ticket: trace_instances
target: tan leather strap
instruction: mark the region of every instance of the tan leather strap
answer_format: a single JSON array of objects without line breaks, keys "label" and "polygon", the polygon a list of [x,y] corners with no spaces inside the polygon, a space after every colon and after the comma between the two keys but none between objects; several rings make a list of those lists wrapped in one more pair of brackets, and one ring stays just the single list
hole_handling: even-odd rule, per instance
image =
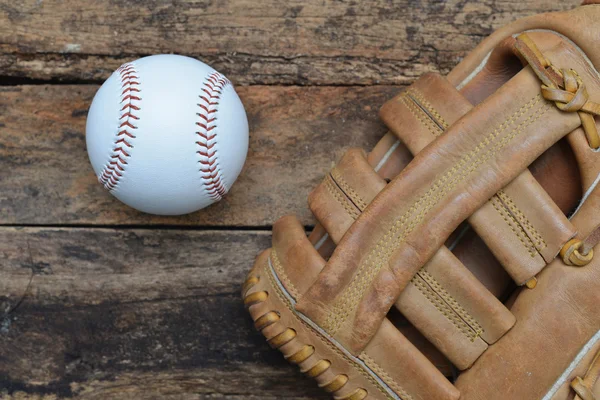
[{"label": "tan leather strap", "polygon": [[[300,366],[308,364],[311,368],[304,371],[309,375],[314,375],[318,370],[310,371],[316,366],[325,366],[322,361],[334,360],[328,357],[317,362],[308,359],[315,350],[312,346],[306,345],[297,339],[296,333],[303,335],[312,330],[310,326],[303,322],[297,332],[289,329],[296,311],[292,311],[294,300],[308,289],[325,263],[308,240],[299,221],[294,216],[288,216],[279,220],[273,227],[273,248],[259,255],[257,262],[261,267],[261,271],[253,276],[249,276],[243,289],[246,304],[255,320],[255,326],[267,336],[270,345],[280,349],[289,361]],[[403,395],[402,399],[421,398],[458,399],[459,393],[418,348],[386,318],[373,338],[371,346],[360,354],[359,358],[397,393]],[[280,298],[292,313],[281,313],[274,309],[261,308],[267,298]],[[246,293],[262,280],[274,280],[274,290]],[[341,353],[336,347],[324,339],[318,343],[336,353]],[[358,364],[354,372],[359,375],[365,375]],[[402,362],[403,368],[395,368],[398,362]],[[277,288],[278,283],[282,285],[285,291]],[[320,335],[319,331],[312,334]]]},{"label": "tan leather strap", "polygon": [[313,282],[315,278],[309,278],[317,275],[323,268],[326,262],[308,240],[303,226],[299,222],[295,216],[287,216],[278,220],[273,227],[272,249],[270,259],[273,268],[276,272],[283,285],[293,298],[297,298],[302,293],[304,293]]},{"label": "tan leather strap", "polygon": [[561,258],[565,264],[573,266],[585,266],[593,259],[594,253],[593,249],[600,241],[600,226],[597,226],[592,232],[584,241],[576,238],[571,240],[565,244],[560,253]]},{"label": "tan leather strap", "polygon": [[[297,308],[331,334],[351,352],[360,352],[369,341],[392,305],[417,272],[422,268],[459,224],[479,208],[500,189],[505,186],[552,145],[582,124],[577,114],[565,113],[550,105],[541,96],[538,79],[529,69],[524,69],[478,107],[477,112],[469,113],[449,128],[448,132],[418,154],[410,165],[376,198],[345,235],[317,281],[299,301]],[[558,65],[567,65],[581,69],[582,78],[598,86],[597,77],[584,68],[586,59],[573,57],[573,52],[558,51],[549,54]]]},{"label": "tan leather strap", "polygon": [[[591,148],[596,149],[600,148],[600,138],[595,121],[594,116],[600,115],[600,104],[590,100],[585,84],[575,69],[558,69],[540,52],[537,46],[526,33],[518,36],[515,48],[529,63],[536,74],[542,82],[542,94],[546,99],[554,102],[558,109],[565,112],[577,112],[580,118],[582,127],[585,133]],[[593,247],[599,240],[600,234],[592,234],[586,245],[582,240],[575,238],[566,243],[561,250],[560,254],[565,264],[575,266],[585,266],[593,259]]]},{"label": "tan leather strap", "polygon": [[591,234],[584,240],[581,248],[580,249],[580,253],[584,254],[588,254],[592,252],[593,252],[593,248],[600,242],[600,225],[598,226],[592,230]]},{"label": "tan leather strap", "polygon": [[576,377],[571,383],[571,388],[575,391],[576,395],[574,400],[597,400],[595,395],[593,393],[593,389],[596,382],[600,376],[600,352],[598,352],[588,370],[584,378]]},{"label": "tan leather strap", "polygon": [[[414,277],[394,306],[398,309],[419,331],[433,343],[460,369],[466,369],[487,349],[488,345],[495,342],[513,326],[515,320],[510,311],[491,294],[446,247],[442,247],[434,257]],[[417,80],[410,88],[385,104],[383,114],[394,131],[413,148],[426,144],[471,108],[468,102],[443,78],[436,74],[428,74]],[[370,166],[361,150],[351,149],[318,187],[310,195],[309,204],[317,219],[327,231],[332,240],[337,243],[358,216],[385,185],[384,181]]]},{"label": "tan leather strap", "polygon": [[[564,214],[527,169],[470,217],[469,222],[517,284],[522,286],[528,282],[553,260],[564,244],[575,236],[575,229]],[[392,132],[396,134],[415,155],[443,133],[448,124],[446,120],[454,121],[457,115],[461,116],[471,109],[471,105],[446,79],[436,74],[427,74],[410,87],[407,91],[387,102],[382,109],[381,116]],[[428,99],[444,99],[446,105],[433,107],[431,103],[437,101]]]},{"label": "tan leather strap", "polygon": [[[398,175],[408,164],[413,159],[412,155],[405,145],[399,141],[393,133],[388,132],[377,144],[367,156],[367,161],[372,170],[385,181],[389,181]],[[309,235],[309,239],[325,259],[329,258],[335,248],[337,241],[332,240],[332,238],[325,227],[318,223]],[[344,216],[341,220],[348,220]],[[337,219],[333,217],[332,222]],[[311,200],[309,197],[309,205]]]},{"label": "tan leather strap", "polygon": [[322,183],[313,190],[309,196],[308,202],[311,210],[317,219],[327,231],[334,243],[338,243],[344,234],[357,217],[386,185],[386,181],[376,173],[372,166],[368,163],[366,153],[361,149],[349,149],[340,161],[324,179]]},{"label": "tan leather strap", "polygon": [[380,117],[390,129],[408,148],[414,154],[418,153],[436,138],[442,135],[445,130],[453,123],[472,109],[472,105],[441,75],[434,73],[429,73],[422,76],[406,90],[384,104],[380,112]]},{"label": "tan leather strap", "polygon": [[[495,342],[511,328],[515,321],[512,315],[467,269],[446,247],[442,246],[436,254],[413,278],[395,304],[402,313],[414,326],[449,358],[452,363],[460,369],[465,369],[471,366],[490,344]],[[383,120],[394,134],[415,154],[419,152],[436,138],[442,135],[447,128],[470,110],[472,106],[446,79],[438,74],[430,73],[421,77],[405,91],[384,104],[380,113]]]},{"label": "tan leather strap", "polygon": [[515,319],[511,312],[486,289],[446,247],[442,247],[422,269],[417,272],[395,303],[397,309],[460,370],[469,369],[487,348],[505,334],[515,324]]},{"label": "tan leather strap", "polygon": [[470,224],[491,250],[517,285],[525,285],[554,259],[565,243],[575,236],[577,230],[529,171],[525,170],[509,184],[493,196],[490,201],[473,214],[469,219]]},{"label": "tan leather strap", "polygon": [[544,98],[555,103],[560,110],[566,112],[577,112],[591,148],[596,149],[600,148],[600,137],[594,119],[594,115],[600,115],[600,104],[590,101],[588,92],[583,81],[576,71],[572,69],[558,69],[541,53],[537,46],[526,33],[518,36],[515,48],[525,58],[542,82],[542,94]]}]

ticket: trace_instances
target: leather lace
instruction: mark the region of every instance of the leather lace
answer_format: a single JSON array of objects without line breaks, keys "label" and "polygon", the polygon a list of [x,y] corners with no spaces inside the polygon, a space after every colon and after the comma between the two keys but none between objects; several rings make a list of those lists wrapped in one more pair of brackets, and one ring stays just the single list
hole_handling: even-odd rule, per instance
[{"label": "leather lace", "polygon": [[[543,54],[527,34],[520,34],[514,47],[529,64],[538,77],[542,82],[541,88],[542,94],[545,99],[554,103],[558,109],[564,112],[577,112],[590,147],[594,149],[600,148],[600,139],[594,117],[600,114],[600,104],[590,101],[588,92],[583,81],[576,71],[572,69],[557,69]],[[595,228],[585,240],[573,239],[566,243],[560,253],[566,265],[583,266],[589,263],[593,257],[593,248],[600,240],[600,226]],[[576,394],[573,400],[600,400],[593,394],[593,389],[600,375],[600,351],[595,357],[584,377],[575,377],[570,385]]]},{"label": "leather lace", "polygon": [[[545,99],[554,103],[559,110],[571,113],[576,111],[581,121],[581,125],[591,148],[600,149],[600,138],[594,117],[600,114],[600,104],[590,100],[585,84],[577,72],[572,69],[558,69],[546,58],[534,42],[526,33],[518,35],[515,45],[515,49],[531,67],[542,83],[541,88],[542,95]],[[575,238],[567,242],[560,251],[560,255],[566,265],[579,267],[587,265],[593,259],[593,247],[600,242],[600,226],[595,228],[585,240]],[[594,399],[581,397],[584,400]]]},{"label": "leather lace", "polygon": [[543,54],[527,34],[520,34],[515,45],[516,50],[522,55],[542,82],[542,94],[545,99],[554,102],[558,109],[565,112],[577,112],[579,116],[590,147],[594,149],[600,148],[600,137],[593,117],[600,114],[600,104],[590,101],[588,92],[584,83],[575,70],[571,69],[557,69]]},{"label": "leather lace", "polygon": [[563,88],[553,87],[542,85],[542,94],[544,98],[555,103],[557,107],[562,111],[569,112],[577,112],[581,120],[583,129],[590,145],[594,149],[600,148],[600,139],[593,115],[600,115],[600,104],[589,101],[589,96],[586,88],[583,82],[575,70],[569,69],[570,70],[562,69],[561,73],[563,80],[562,84]]},{"label": "leather lace", "polygon": [[596,382],[600,376],[600,352],[598,352],[594,359],[585,376],[586,377],[575,377],[571,383],[571,387],[576,394],[573,400],[598,400],[593,391],[594,386]]}]

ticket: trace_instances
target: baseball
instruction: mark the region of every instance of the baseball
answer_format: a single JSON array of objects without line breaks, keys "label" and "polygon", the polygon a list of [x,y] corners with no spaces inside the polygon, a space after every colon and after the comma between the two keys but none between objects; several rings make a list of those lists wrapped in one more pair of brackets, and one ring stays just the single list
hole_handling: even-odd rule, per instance
[{"label": "baseball", "polygon": [[86,130],[87,151],[93,168],[101,184],[112,194],[127,205],[144,212],[161,215],[181,215],[201,209],[221,199],[231,187],[242,169],[247,154],[249,135],[247,118],[242,103],[229,80],[209,66],[192,58],[175,55],[154,55],[124,64],[109,77],[94,97],[88,116]]}]

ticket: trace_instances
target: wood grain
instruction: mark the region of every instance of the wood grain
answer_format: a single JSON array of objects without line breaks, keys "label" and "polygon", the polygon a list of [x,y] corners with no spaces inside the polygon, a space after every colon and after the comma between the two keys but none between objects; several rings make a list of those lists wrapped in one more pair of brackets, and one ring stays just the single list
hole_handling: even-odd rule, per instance
[{"label": "wood grain", "polygon": [[[371,148],[386,130],[376,115],[380,105],[427,70],[447,72],[492,30],[523,16],[571,8],[581,1],[517,0],[448,1],[372,0],[368,1],[276,0],[76,1],[0,0],[0,400],[103,400],[282,399],[301,400],[329,398],[267,346],[261,335],[255,332],[239,297],[239,286],[257,253],[270,245],[270,225],[282,214],[295,213],[307,227],[314,223],[305,203],[309,192],[349,146]],[[124,206],[98,185],[85,152],[85,118],[97,86],[124,62],[155,53],[175,53],[193,56],[214,66],[236,83],[249,117],[251,132],[249,159],[241,176],[226,199],[206,210],[183,217],[152,217]]]},{"label": "wood grain", "polygon": [[387,129],[377,118],[378,107],[400,90],[389,86],[367,87],[286,87],[258,86],[237,88],[249,116],[251,138],[248,158],[244,171],[227,196],[220,202],[200,212],[181,217],[154,217],[131,209],[106,192],[96,180],[85,150],[85,116],[98,85],[34,85],[30,86],[0,87],[0,224],[43,225],[79,224],[110,225],[189,225],[243,227],[270,226],[276,218],[289,213],[296,213],[305,225],[314,223],[306,205],[307,196],[347,148],[353,146],[371,148]]},{"label": "wood grain", "polygon": [[255,332],[239,295],[240,285],[258,251],[269,246],[270,232],[93,229],[51,228],[1,228],[0,233],[2,260],[0,267],[0,399],[18,399],[20,394],[87,399],[159,398],[178,399],[185,393],[189,398],[264,399],[287,398],[296,399],[325,398],[314,385],[289,366],[277,352],[270,351],[261,335]]},{"label": "wood grain", "polygon": [[257,254],[270,245],[271,234],[267,231],[83,228],[21,228],[3,227],[0,231],[2,261],[0,265],[0,399],[33,399],[37,397],[91,399],[159,399],[222,398],[227,399],[328,398],[284,360],[282,356],[268,347],[262,335],[256,332],[240,297],[241,285]]},{"label": "wood grain", "polygon": [[238,84],[296,84],[300,85],[405,84],[429,70],[449,71],[463,56],[492,31],[518,18],[546,11],[572,9],[580,0],[557,1],[543,0],[521,1],[514,0],[450,1],[371,0],[367,2],[306,0],[282,1],[278,0],[254,1],[249,0],[223,1],[133,1],[121,0],[85,2],[69,0],[59,2],[25,0],[17,2],[0,1],[0,75],[10,78],[19,77],[48,80],[97,82],[103,80],[122,63],[146,55],[161,53],[177,53],[197,57],[212,65]]}]

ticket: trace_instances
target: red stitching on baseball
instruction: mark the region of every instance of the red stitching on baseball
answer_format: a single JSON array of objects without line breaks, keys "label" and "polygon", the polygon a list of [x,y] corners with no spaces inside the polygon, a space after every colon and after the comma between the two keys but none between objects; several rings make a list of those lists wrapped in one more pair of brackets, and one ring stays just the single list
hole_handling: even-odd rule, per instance
[{"label": "red stitching on baseball", "polygon": [[219,165],[218,151],[215,147],[218,133],[216,116],[221,96],[225,87],[231,83],[226,78],[217,72],[214,72],[206,78],[202,85],[199,97],[200,101],[197,105],[201,111],[196,115],[202,120],[195,123],[200,129],[196,133],[200,139],[195,143],[199,148],[197,152],[200,157],[199,163],[201,166],[199,170],[202,183],[210,197],[216,201],[220,200],[227,191],[222,180],[222,175]]},{"label": "red stitching on baseball", "polygon": [[[131,100],[136,100],[140,101],[142,99],[136,96],[130,95],[126,95],[122,100],[122,101]],[[131,83],[125,82],[123,82],[123,85],[127,84],[131,84]],[[139,84],[139,83],[133,83],[134,84],[140,85]],[[129,107],[127,104],[125,105]]]},{"label": "red stitching on baseball", "polygon": [[131,138],[135,138],[137,136],[132,135],[132,134],[125,130],[120,131],[117,135],[118,136],[126,135]]},{"label": "red stitching on baseball", "polygon": [[121,119],[127,117],[133,118],[134,119],[139,120],[139,117],[138,117],[130,112],[126,112],[128,113],[124,113],[120,118]]},{"label": "red stitching on baseball", "polygon": [[128,87],[124,89],[121,94],[123,95],[128,92],[140,92],[140,90],[136,88],[130,87]]},{"label": "red stitching on baseball", "polygon": [[134,147],[129,143],[128,143],[126,139],[122,138],[118,140],[117,139],[116,144],[124,144],[128,147]]},{"label": "red stitching on baseball", "polygon": [[139,116],[134,113],[140,110],[139,105],[132,103],[135,101],[140,102],[142,98],[131,93],[141,93],[141,91],[138,86],[140,85],[138,72],[132,63],[125,63],[116,71],[119,75],[121,83],[121,102],[122,106],[118,124],[119,131],[117,133],[110,159],[101,173],[98,178],[107,190],[113,190],[118,184],[125,170],[124,166],[127,165],[126,159],[132,156],[126,148],[133,148],[132,140],[137,137],[131,132],[138,128],[133,122],[139,120]]}]

